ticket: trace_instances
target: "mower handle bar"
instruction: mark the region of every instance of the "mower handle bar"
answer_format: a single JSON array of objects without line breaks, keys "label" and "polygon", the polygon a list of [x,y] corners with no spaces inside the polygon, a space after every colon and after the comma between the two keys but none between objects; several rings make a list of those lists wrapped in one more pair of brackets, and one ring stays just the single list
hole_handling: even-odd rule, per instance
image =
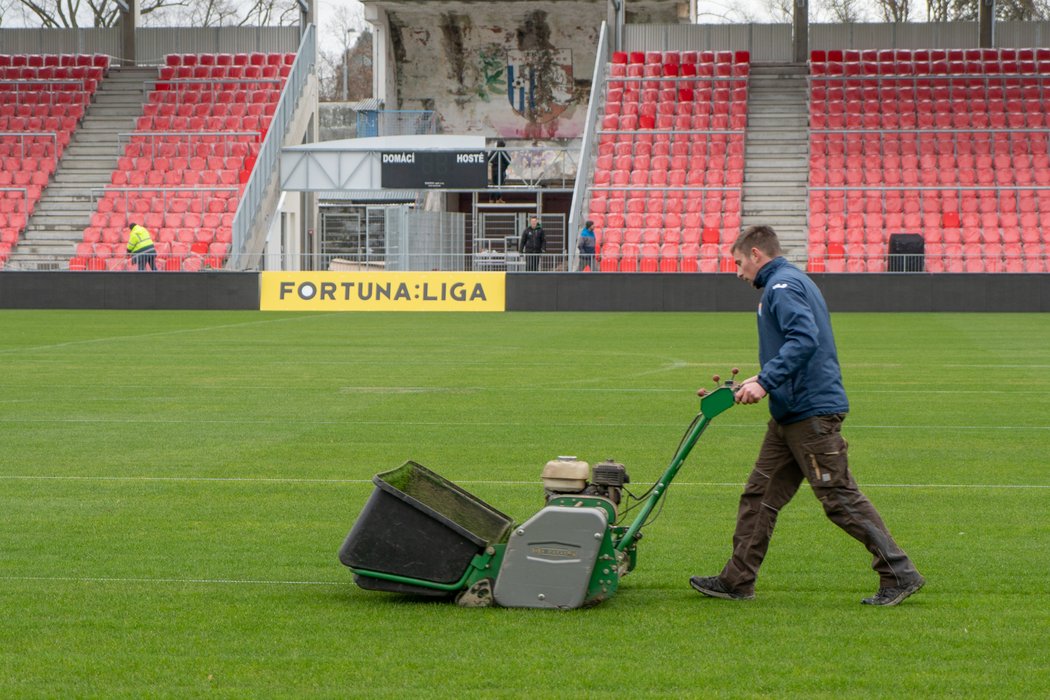
[{"label": "mower handle bar", "polygon": [[709,393],[703,390],[697,393],[701,396],[700,410],[689,431],[676,452],[669,466],[653,487],[642,508],[615,547],[616,551],[623,551],[633,542],[652,511],[663,496],[668,486],[675,477],[686,459],[712,419],[735,405],[735,390],[738,385],[730,379]]}]

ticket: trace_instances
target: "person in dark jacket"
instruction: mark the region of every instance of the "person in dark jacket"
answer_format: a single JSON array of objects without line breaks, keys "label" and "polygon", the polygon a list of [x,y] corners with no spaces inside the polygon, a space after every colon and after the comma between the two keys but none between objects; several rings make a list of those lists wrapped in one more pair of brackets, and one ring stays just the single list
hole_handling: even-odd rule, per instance
[{"label": "person in dark jacket", "polygon": [[902,549],[894,541],[878,512],[858,487],[848,467],[847,445],[839,430],[849,408],[826,304],[814,281],[782,257],[779,240],[771,227],[754,225],[742,233],[731,248],[739,278],[762,290],[758,314],[760,372],[742,382],[736,391],[736,403],[753,404],[768,396],[771,417],[762,446],[740,500],[731,556],[719,576],[690,578],[692,587],[706,596],[728,599],[753,599],[754,585],[781,509],[787,505],[805,477],[830,520],[864,545],[873,556],[872,567],[881,578],[876,594],[860,602],[870,605],[896,605],[923,587],[925,580]]},{"label": "person in dark jacket", "polygon": [[545,252],[546,245],[544,232],[535,215],[529,218],[529,225],[522,232],[518,247],[519,253],[524,253],[526,260],[526,271],[538,271],[541,253]]},{"label": "person in dark jacket", "polygon": [[578,271],[591,271],[595,268],[596,236],[593,228],[594,224],[592,220],[587,220],[578,237],[577,247],[579,255]]}]

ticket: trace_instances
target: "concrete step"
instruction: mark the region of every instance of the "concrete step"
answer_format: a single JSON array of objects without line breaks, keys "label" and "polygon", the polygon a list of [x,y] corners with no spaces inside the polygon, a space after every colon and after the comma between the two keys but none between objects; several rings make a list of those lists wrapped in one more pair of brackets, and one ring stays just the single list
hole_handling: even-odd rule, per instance
[{"label": "concrete step", "polygon": [[800,134],[796,127],[780,129],[771,128],[750,130],[747,137],[747,142],[782,143],[808,143],[805,136]]},{"label": "concrete step", "polygon": [[753,184],[766,184],[783,183],[791,185],[799,181],[800,177],[805,175],[806,171],[800,169],[791,171],[787,170],[773,170],[763,171],[746,168],[744,172],[744,182],[745,186]]},{"label": "concrete step", "polygon": [[82,234],[83,228],[76,229],[71,226],[67,226],[60,229],[51,229],[34,226],[32,231],[28,232],[25,236],[24,241],[29,244],[47,244],[68,243],[70,235],[78,229]]},{"label": "concrete step", "polygon": [[800,155],[808,157],[809,149],[808,144],[804,142],[794,142],[780,143],[756,141],[748,141],[745,145],[746,153],[748,158],[760,157],[768,155],[776,156],[779,155]]},{"label": "concrete step", "polygon": [[770,184],[762,183],[745,183],[745,190],[750,197],[755,198],[765,198],[771,196],[780,196],[787,195],[804,198],[807,192],[806,182],[794,183],[783,182]]},{"label": "concrete step", "polygon": [[807,211],[806,201],[804,197],[800,198],[796,196],[784,199],[770,199],[749,197],[741,202],[742,211],[747,212],[764,212],[771,211],[801,213]]},{"label": "concrete step", "polygon": [[58,174],[53,178],[53,182],[57,184],[71,186],[79,184],[87,188],[102,187],[109,183],[112,173],[112,169],[85,169],[73,172],[64,170]]},{"label": "concrete step", "polygon": [[754,129],[759,128],[764,130],[778,129],[782,131],[791,128],[797,129],[801,127],[805,127],[808,122],[808,116],[803,114],[774,114],[768,115],[760,113],[751,113],[748,117],[748,125],[749,129]]},{"label": "concrete step", "polygon": [[779,209],[770,207],[754,208],[743,207],[741,213],[741,217],[770,218],[776,218],[779,220],[791,221],[800,226],[804,226],[806,222],[806,212],[804,207],[788,208]]},{"label": "concrete step", "polygon": [[52,184],[49,188],[49,197],[41,199],[37,206],[39,212],[40,208],[55,203],[59,206],[68,206],[91,201],[90,193],[86,192],[82,186],[72,186],[57,184]]},{"label": "concrete step", "polygon": [[77,201],[54,201],[50,198],[45,199],[41,198],[34,211],[34,217],[46,216],[48,217],[77,215],[94,209],[94,205],[86,195],[84,199]]},{"label": "concrete step", "polygon": [[63,161],[62,166],[63,172],[78,171],[98,171],[107,170],[112,171],[116,164],[117,160],[116,156],[108,157],[93,157],[77,158]]},{"label": "concrete step", "polygon": [[753,169],[767,171],[784,170],[798,172],[808,170],[808,161],[807,154],[799,149],[792,153],[785,152],[760,154],[748,153],[745,169]]},{"label": "concrete step", "polygon": [[24,242],[19,245],[16,252],[12,253],[12,260],[17,256],[35,256],[51,258],[68,257],[73,255],[75,251],[75,244],[67,241],[49,243],[45,242],[35,243]]}]

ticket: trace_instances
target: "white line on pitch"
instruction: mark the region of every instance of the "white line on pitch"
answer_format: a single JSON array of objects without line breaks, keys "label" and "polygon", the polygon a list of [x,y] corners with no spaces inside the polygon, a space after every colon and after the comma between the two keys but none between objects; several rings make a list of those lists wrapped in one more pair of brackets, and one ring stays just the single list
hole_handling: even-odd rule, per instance
[{"label": "white line on pitch", "polygon": [[[269,483],[340,484],[362,485],[373,483],[371,479],[347,479],[254,477],[140,476],[41,475],[0,475],[0,480],[53,481],[119,481],[142,482],[194,482]],[[866,483],[863,487],[870,488],[988,489],[1016,489],[1020,490],[1033,489],[1050,489],[1050,484],[967,484],[949,483],[945,484],[927,483],[918,484],[896,483]],[[468,480],[455,480],[459,485],[516,486],[536,486],[540,484],[539,480]],[[744,482],[706,482],[674,481],[675,486],[740,488]]]}]

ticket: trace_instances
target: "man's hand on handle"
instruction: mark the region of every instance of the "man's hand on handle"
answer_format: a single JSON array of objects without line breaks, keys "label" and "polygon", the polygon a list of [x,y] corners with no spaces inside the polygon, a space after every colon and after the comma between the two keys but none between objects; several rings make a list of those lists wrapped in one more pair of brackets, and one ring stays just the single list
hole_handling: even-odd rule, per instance
[{"label": "man's hand on handle", "polygon": [[757,381],[757,374],[743,381],[735,391],[735,399],[736,403],[745,404],[752,404],[757,403],[768,394],[766,391]]}]

